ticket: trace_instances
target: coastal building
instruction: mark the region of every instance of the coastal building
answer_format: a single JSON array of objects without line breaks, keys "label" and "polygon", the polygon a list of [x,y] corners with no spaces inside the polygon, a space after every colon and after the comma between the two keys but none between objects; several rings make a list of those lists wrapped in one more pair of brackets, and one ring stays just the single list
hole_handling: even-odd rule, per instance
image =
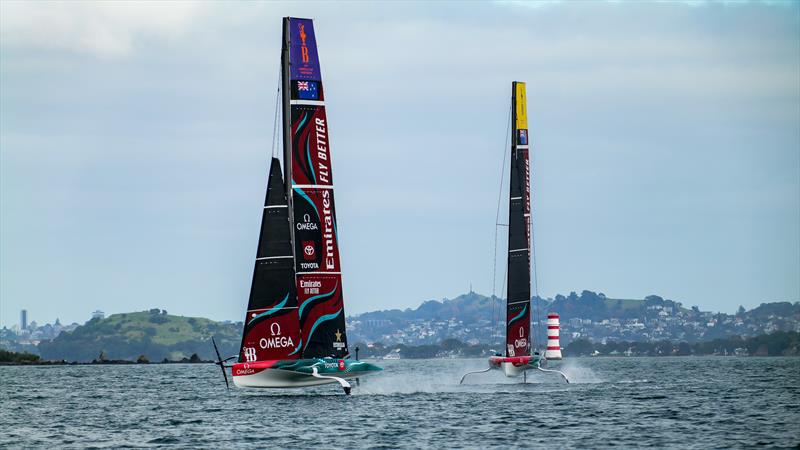
[{"label": "coastal building", "polygon": [[26,309],[22,309],[20,313],[20,329],[22,330],[26,330],[27,328],[28,323],[27,316],[27,311]]},{"label": "coastal building", "polygon": [[92,313],[92,319],[100,319],[100,320],[104,319],[105,315],[105,314],[103,311],[97,310]]}]

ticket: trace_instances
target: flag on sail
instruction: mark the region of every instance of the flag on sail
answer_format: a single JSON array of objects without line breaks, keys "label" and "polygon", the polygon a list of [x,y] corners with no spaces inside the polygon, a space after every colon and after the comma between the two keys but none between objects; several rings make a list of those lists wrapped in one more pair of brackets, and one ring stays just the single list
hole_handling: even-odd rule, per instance
[{"label": "flag on sail", "polygon": [[318,100],[319,98],[318,83],[314,81],[297,81],[297,95],[299,99],[310,100]]}]

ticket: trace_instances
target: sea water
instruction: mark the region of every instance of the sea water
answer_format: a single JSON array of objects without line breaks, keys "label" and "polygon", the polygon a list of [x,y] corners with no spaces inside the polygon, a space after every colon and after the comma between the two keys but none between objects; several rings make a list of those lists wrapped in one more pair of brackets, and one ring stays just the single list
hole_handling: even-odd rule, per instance
[{"label": "sea water", "polygon": [[209,364],[0,367],[0,447],[132,447],[165,446],[183,447],[334,448],[433,448],[618,447],[727,448],[759,445],[793,447],[800,444],[800,358],[677,357],[673,358],[599,358],[571,358],[558,363],[573,383],[565,384],[557,375],[531,372],[525,385],[496,371],[469,376],[463,386],[458,384],[464,372],[486,368],[486,360],[470,359],[377,361],[386,371],[368,377],[346,397],[338,385],[282,390],[226,389],[219,367]]}]

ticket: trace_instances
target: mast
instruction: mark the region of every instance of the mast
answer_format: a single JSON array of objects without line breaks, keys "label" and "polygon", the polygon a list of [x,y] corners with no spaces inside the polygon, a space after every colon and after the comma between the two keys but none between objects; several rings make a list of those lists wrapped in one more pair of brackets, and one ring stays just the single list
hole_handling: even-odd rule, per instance
[{"label": "mast", "polygon": [[292,231],[292,243],[294,250],[299,325],[302,329],[302,358],[331,357],[343,358],[348,356],[336,220],[328,124],[315,34],[312,19],[284,18],[283,84],[284,90],[284,159],[287,174],[286,179],[290,210],[289,219]]},{"label": "mast", "polygon": [[[284,192],[288,200],[289,223],[293,223],[292,193],[292,168],[291,161],[292,141],[291,137],[290,84],[290,19],[286,16],[283,20],[283,31],[281,61],[281,88],[282,104],[283,148],[284,174],[285,188]],[[294,228],[290,226],[290,237],[292,252],[294,252]]]},{"label": "mast", "polygon": [[512,82],[512,130],[509,208],[508,249],[508,270],[506,340],[506,356],[530,356],[530,300],[531,296],[530,259],[530,176],[526,94],[524,82]]}]

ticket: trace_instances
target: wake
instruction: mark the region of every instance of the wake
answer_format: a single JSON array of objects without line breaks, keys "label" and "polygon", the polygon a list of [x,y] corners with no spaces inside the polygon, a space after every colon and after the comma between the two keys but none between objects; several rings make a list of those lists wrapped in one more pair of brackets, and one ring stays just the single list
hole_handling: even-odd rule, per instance
[{"label": "wake", "polygon": [[551,364],[549,368],[564,371],[571,384],[565,383],[559,374],[550,374],[532,370],[527,373],[527,383],[523,384],[523,377],[509,378],[497,370],[471,375],[463,384],[459,385],[461,378],[465,373],[486,368],[486,360],[406,360],[389,364],[385,361],[384,372],[361,380],[361,385],[354,388],[353,393],[357,395],[388,395],[436,393],[485,393],[489,394],[545,391],[565,389],[572,385],[599,383],[605,382],[590,368],[581,366],[578,361],[568,360],[558,364]]}]

